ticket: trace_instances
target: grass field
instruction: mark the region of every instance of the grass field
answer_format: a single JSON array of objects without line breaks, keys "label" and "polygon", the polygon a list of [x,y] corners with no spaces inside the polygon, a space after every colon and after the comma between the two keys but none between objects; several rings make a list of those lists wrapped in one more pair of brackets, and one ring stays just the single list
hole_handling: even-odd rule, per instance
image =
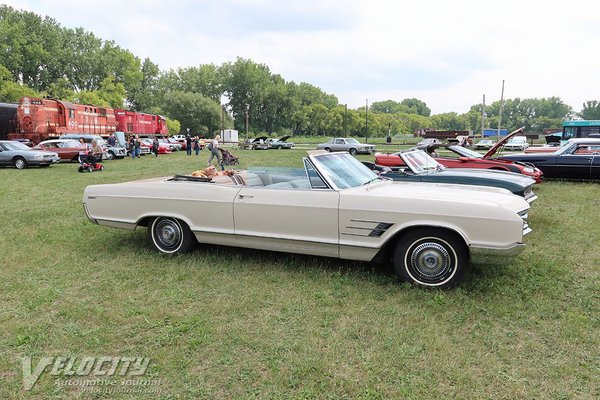
[{"label": "grass field", "polygon": [[[186,157],[184,151],[172,155],[106,162],[107,171],[80,175],[75,164],[63,164],[44,169],[0,169],[0,398],[163,398],[321,398],[590,399],[600,398],[600,212],[600,186],[596,183],[545,182],[535,188],[540,199],[533,204],[529,221],[534,231],[527,237],[528,247],[513,264],[504,267],[472,266],[462,287],[451,291],[427,291],[399,284],[391,271],[373,264],[205,245],[186,256],[164,257],[148,248],[145,229],[129,232],[92,225],[85,217],[80,200],[86,185],[190,172],[204,166],[208,154]],[[41,357],[89,357],[150,357],[150,365],[142,378],[155,381],[155,387],[140,386],[137,393],[88,392],[77,386],[60,386],[48,367],[32,390],[24,391],[20,357],[32,357],[34,366]],[[300,166],[301,149],[288,151],[233,151],[242,159],[242,166],[263,165]]]}]

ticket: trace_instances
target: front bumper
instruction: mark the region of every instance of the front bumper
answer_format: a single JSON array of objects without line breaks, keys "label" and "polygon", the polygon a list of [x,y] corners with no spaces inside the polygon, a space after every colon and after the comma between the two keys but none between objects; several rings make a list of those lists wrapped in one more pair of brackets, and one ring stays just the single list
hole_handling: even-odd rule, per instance
[{"label": "front bumper", "polygon": [[525,243],[515,243],[505,248],[488,248],[471,246],[469,249],[470,253],[471,262],[475,264],[484,264],[505,265],[509,263],[519,254],[525,249]]}]

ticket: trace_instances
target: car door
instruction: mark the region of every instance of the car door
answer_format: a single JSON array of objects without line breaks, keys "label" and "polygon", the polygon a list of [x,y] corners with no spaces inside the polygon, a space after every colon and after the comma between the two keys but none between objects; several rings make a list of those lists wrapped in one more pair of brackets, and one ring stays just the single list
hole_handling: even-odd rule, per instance
[{"label": "car door", "polygon": [[10,156],[8,153],[8,152],[5,147],[1,144],[0,145],[0,165],[5,165],[10,164]]},{"label": "car door", "polygon": [[236,197],[233,204],[235,236],[239,244],[245,247],[334,257],[338,257],[339,232],[338,225],[338,215],[339,193],[329,188],[315,189],[299,189],[295,188],[285,189],[270,188],[266,186],[247,186],[242,188]]},{"label": "car door", "polygon": [[332,147],[332,151],[345,151],[346,149],[346,144],[344,139],[335,139]]},{"label": "car door", "polygon": [[580,145],[570,154],[563,154],[557,157],[556,169],[554,176],[562,178],[573,179],[589,179],[591,175],[591,171],[592,161],[594,157],[589,150],[587,145]]}]

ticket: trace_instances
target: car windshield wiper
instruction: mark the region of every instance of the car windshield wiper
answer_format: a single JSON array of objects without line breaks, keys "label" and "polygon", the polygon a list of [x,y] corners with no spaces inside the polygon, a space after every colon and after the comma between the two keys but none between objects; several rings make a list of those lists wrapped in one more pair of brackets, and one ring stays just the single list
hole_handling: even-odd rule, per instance
[{"label": "car windshield wiper", "polygon": [[377,180],[378,180],[382,179],[380,177],[377,177],[373,178],[369,180],[362,184],[364,185],[362,186],[367,185]]}]

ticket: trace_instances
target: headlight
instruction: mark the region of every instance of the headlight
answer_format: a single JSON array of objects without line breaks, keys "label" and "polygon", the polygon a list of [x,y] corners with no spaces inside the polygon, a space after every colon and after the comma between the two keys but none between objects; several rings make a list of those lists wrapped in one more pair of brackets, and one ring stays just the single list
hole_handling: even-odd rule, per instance
[{"label": "headlight", "polygon": [[36,160],[42,160],[44,159],[44,155],[35,155],[34,158]]},{"label": "headlight", "polygon": [[524,172],[532,174],[535,172],[534,168],[530,167],[524,167]]}]

